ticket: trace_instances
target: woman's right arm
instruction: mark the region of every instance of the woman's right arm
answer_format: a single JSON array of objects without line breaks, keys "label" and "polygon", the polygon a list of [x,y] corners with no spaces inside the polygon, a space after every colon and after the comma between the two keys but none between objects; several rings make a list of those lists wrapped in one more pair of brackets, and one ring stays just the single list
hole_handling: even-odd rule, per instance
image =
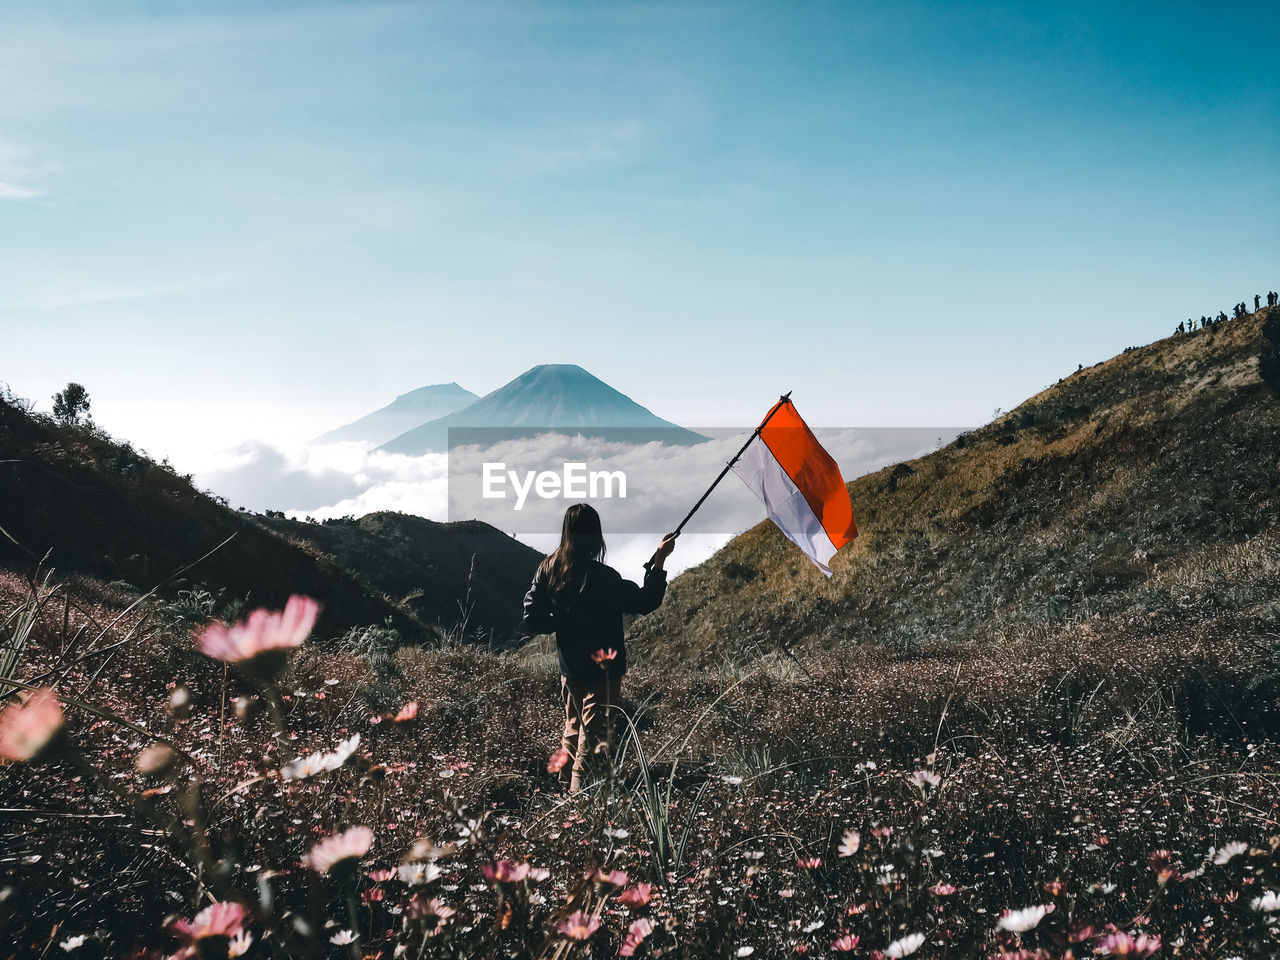
[{"label": "woman's right arm", "polygon": [[531,585],[523,600],[523,627],[531,635],[535,635],[555,632],[556,628],[547,587],[541,566],[538,567]]}]

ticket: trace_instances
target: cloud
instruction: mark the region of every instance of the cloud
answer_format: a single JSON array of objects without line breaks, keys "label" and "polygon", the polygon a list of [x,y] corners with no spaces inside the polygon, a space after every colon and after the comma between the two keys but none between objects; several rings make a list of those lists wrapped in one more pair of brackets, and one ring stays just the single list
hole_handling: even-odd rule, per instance
[{"label": "cloud", "polygon": [[[489,446],[414,457],[369,450],[366,445],[350,443],[284,449],[256,440],[229,451],[226,465],[197,474],[197,482],[239,507],[282,510],[291,516],[324,519],[394,510],[438,520],[482,519],[546,552],[554,548],[565,506],[579,498],[529,496],[518,512],[512,494],[501,500],[484,497],[479,475],[482,463],[503,463],[526,479],[528,470],[561,472],[565,462],[587,464],[589,470],[620,471],[626,475],[627,497],[597,497],[592,501],[602,513],[612,562],[628,569],[637,569],[656,547],[657,539],[680,521],[742,443],[748,430],[700,430],[713,439],[691,447],[628,444],[591,438],[546,435]],[[931,450],[939,437],[950,439],[956,432],[923,428],[860,428],[814,431],[849,479]],[[736,477],[726,476],[688,525],[670,569],[678,570],[706,559],[732,537],[764,519],[763,507]]]},{"label": "cloud", "polygon": [[40,172],[30,161],[30,150],[12,142],[0,141],[0,200],[28,200],[44,195],[45,190],[31,185],[28,181]]}]

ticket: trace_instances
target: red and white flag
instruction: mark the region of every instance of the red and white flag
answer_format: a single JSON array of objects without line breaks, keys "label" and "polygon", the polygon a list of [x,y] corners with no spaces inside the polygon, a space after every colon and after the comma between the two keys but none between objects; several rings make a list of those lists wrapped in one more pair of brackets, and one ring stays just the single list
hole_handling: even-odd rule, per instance
[{"label": "red and white flag", "polygon": [[838,467],[801,418],[790,400],[784,398],[766,419],[763,426],[732,468],[764,504],[769,517],[828,577],[833,574],[828,564],[839,548],[858,536],[850,498]]}]

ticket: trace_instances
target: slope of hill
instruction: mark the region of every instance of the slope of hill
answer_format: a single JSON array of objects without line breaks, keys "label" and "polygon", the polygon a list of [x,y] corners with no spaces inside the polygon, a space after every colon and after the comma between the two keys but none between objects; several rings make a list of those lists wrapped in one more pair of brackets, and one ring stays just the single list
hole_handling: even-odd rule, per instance
[{"label": "slope of hill", "polygon": [[392,403],[347,424],[315,438],[312,442],[319,444],[354,441],[375,444],[382,444],[417,426],[462,409],[480,398],[453,381],[447,384],[429,385],[398,396]]},{"label": "slope of hill", "polygon": [[575,364],[545,364],[533,368],[464,409],[418,426],[382,445],[379,450],[414,455],[447,450],[449,428],[571,429],[584,435],[609,437],[614,430],[619,439],[639,441],[655,439],[668,443],[697,443],[706,439],[661,418]]},{"label": "slope of hill", "polygon": [[740,657],[778,644],[833,648],[866,640],[904,651],[1045,630],[1096,614],[1167,618],[1205,617],[1271,600],[1260,583],[1277,579],[1280,557],[1276,523],[1280,516],[1280,405],[1257,377],[1263,312],[1137,348],[1065,378],[997,420],[930,455],[859,478],[848,484],[861,536],[837,556],[829,582],[767,521],[739,536],[705,563],[675,578],[661,611],[640,620],[633,629],[638,649],[664,654]]},{"label": "slope of hill", "polygon": [[421,622],[448,631],[464,624],[467,636],[490,635],[500,643],[519,633],[522,599],[542,554],[488,524],[476,520],[441,523],[406,514],[379,512],[354,520],[316,524],[277,518],[263,519],[263,523],[292,540],[309,544],[355,575],[371,592],[393,598],[399,606]]},{"label": "slope of hill", "polygon": [[[437,524],[383,513],[353,528],[272,520],[232,510],[175,473],[91,427],[71,427],[33,416],[0,398],[0,529],[0,568],[29,571],[41,557],[61,574],[78,574],[146,591],[196,560],[201,561],[161,591],[169,594],[198,583],[265,606],[280,606],[294,591],[324,599],[325,613],[319,628],[332,636],[354,627],[391,621],[408,640],[426,640],[460,617],[449,615],[466,596],[472,552],[478,556],[472,588],[471,624],[501,631],[518,616],[520,597],[539,555],[482,523]],[[405,570],[389,576],[388,555],[405,561]],[[414,588],[423,590],[422,598],[400,603]]]}]

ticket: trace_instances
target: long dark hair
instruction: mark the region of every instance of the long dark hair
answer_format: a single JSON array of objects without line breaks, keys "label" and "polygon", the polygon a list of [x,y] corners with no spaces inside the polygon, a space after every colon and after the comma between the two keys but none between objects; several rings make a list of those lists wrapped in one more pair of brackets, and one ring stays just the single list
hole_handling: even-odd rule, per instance
[{"label": "long dark hair", "polygon": [[561,539],[558,548],[541,562],[547,578],[548,587],[554,597],[574,582],[581,580],[590,560],[603,561],[606,551],[599,514],[587,503],[577,503],[568,507],[563,518]]}]

